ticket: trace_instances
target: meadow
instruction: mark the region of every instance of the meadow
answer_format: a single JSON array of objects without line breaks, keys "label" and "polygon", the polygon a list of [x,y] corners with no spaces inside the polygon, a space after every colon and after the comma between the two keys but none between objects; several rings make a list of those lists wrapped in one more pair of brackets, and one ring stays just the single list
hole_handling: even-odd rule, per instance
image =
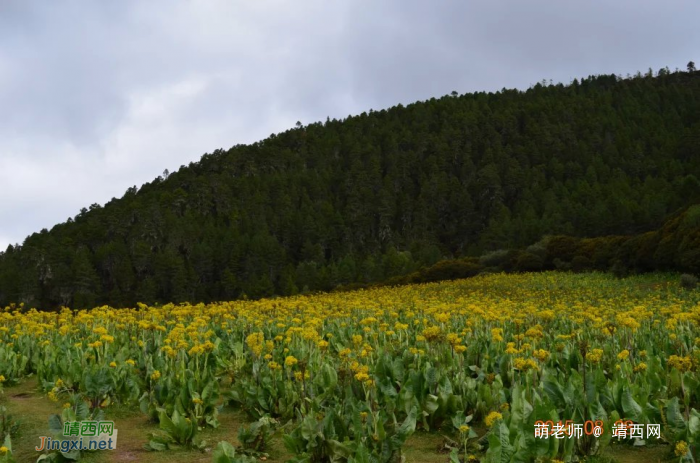
[{"label": "meadow", "polygon": [[[42,312],[14,305],[0,311],[0,408],[0,462],[58,461],[245,462],[261,461],[322,462],[462,462],[657,461],[693,461],[700,438],[700,292],[681,289],[676,275],[658,273],[619,279],[604,273],[581,274],[546,272],[514,275],[492,274],[458,281],[260,300],[119,309],[100,307],[87,311]],[[39,435],[62,435],[64,422],[113,420],[120,434],[116,451],[38,453]],[[600,436],[584,434],[579,438],[535,438],[536,422],[597,422],[603,430]],[[659,438],[613,437],[612,428],[618,421],[661,425]]]}]

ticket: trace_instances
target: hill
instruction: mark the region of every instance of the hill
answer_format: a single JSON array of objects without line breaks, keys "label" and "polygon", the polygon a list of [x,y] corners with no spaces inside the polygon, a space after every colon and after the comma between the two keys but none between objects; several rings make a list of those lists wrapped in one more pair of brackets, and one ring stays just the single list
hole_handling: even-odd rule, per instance
[{"label": "hill", "polygon": [[[412,273],[394,277],[382,282],[366,285],[355,284],[337,288],[343,290],[369,286],[391,286],[468,278],[485,273],[513,273],[558,270],[579,272],[606,271],[621,277],[636,273],[672,270],[700,274],[700,205],[694,205],[672,216],[659,229],[635,235],[615,235],[590,238],[583,238],[566,235],[547,236],[538,242],[523,249],[498,250],[476,257],[443,260]],[[696,283],[687,283],[691,287],[696,287]]]},{"label": "hill", "polygon": [[94,205],[55,227],[29,236],[21,246],[11,246],[0,255],[0,305],[19,301],[41,308],[133,305],[138,302],[210,301],[328,289],[357,282],[366,283],[408,274],[446,258],[474,256],[499,249],[527,247],[545,235],[567,235],[575,238],[639,234],[659,228],[665,219],[697,201],[700,188],[700,73],[661,71],[654,77],[651,73],[624,79],[614,75],[591,76],[566,86],[538,84],[529,89],[447,96],[423,102],[295,128],[251,145],[239,145],[202,156],[201,160],[126,193],[102,206]]}]

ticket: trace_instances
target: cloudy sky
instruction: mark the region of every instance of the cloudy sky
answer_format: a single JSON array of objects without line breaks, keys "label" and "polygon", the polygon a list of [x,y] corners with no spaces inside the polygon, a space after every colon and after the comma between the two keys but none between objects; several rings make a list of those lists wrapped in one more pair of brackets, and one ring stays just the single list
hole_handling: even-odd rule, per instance
[{"label": "cloudy sky", "polygon": [[689,59],[698,60],[700,3],[695,0],[474,0],[413,1],[409,0],[326,0],[268,1],[200,0],[96,1],[0,0],[0,251],[10,243],[21,243],[28,234],[66,220],[84,207],[122,196],[128,187],[149,181],[167,169],[172,171],[216,149],[253,142],[291,127],[298,121],[308,123],[443,95],[455,90],[460,93],[507,88],[525,89],[543,79],[567,83],[576,77],[602,73],[626,74],[664,66],[684,68]]}]

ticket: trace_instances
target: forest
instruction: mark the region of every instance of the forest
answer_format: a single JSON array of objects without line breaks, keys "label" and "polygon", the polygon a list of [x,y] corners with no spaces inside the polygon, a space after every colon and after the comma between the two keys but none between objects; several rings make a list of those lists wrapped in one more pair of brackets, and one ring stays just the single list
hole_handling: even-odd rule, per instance
[{"label": "forest", "polygon": [[[163,175],[103,205],[95,204],[50,229],[35,233],[0,254],[0,306],[16,302],[43,309],[129,306],[173,302],[206,302],[284,295],[387,281],[418,273],[442,261],[480,262],[478,270],[518,261],[521,269],[625,267],[630,270],[672,269],[695,271],[693,257],[681,258],[683,232],[698,226],[700,214],[692,205],[700,201],[700,73],[689,66],[688,71],[661,70],[633,76],[599,75],[573,80],[569,85],[541,82],[524,91],[504,89],[495,93],[452,94],[422,102],[296,127],[250,145],[238,145],[203,155],[200,160]],[[597,265],[592,242],[614,247]],[[653,245],[646,262],[636,250],[649,240]],[[629,242],[627,259],[611,235]],[[509,254],[492,266],[484,258]],[[531,248],[548,236],[546,251]]]}]

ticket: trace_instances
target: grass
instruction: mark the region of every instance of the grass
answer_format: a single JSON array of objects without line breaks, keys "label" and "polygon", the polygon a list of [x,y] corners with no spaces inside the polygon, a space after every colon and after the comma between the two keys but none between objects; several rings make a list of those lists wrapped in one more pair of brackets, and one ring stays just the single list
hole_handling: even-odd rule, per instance
[{"label": "grass", "polygon": [[[115,406],[107,410],[108,419],[113,420],[118,431],[117,451],[86,453],[79,461],[89,463],[112,463],[135,462],[162,463],[211,463],[211,451],[219,441],[226,440],[234,445],[238,444],[237,435],[239,427],[245,423],[245,416],[240,412],[225,407],[219,415],[220,426],[216,429],[205,429],[200,437],[208,443],[205,451],[181,449],[164,452],[149,452],[144,447],[148,440],[148,434],[158,430],[158,424],[151,422],[137,409],[131,409]],[[21,423],[19,433],[13,440],[13,449],[16,460],[21,463],[34,463],[40,454],[34,449],[40,442],[39,436],[48,435],[48,420],[50,415],[62,413],[60,404],[51,401],[38,390],[36,379],[30,378],[17,385],[5,388],[1,401],[8,408],[8,413]],[[281,463],[292,457],[284,448],[281,439],[276,439],[270,446],[267,462]]]},{"label": "grass", "polygon": [[[200,435],[208,444],[204,451],[182,449],[163,452],[150,452],[144,449],[149,433],[159,430],[157,424],[150,422],[140,411],[117,406],[107,409],[107,415],[113,420],[118,431],[117,451],[87,453],[80,461],[87,463],[116,463],[137,462],[160,463],[211,463],[211,451],[219,441],[225,440],[234,445],[238,444],[237,435],[239,427],[247,421],[242,412],[225,407],[219,415],[220,426],[216,429],[206,429]],[[21,422],[19,434],[13,438],[13,449],[16,460],[21,463],[34,463],[40,454],[34,447],[39,444],[39,436],[48,435],[48,419],[51,414],[62,412],[60,404],[51,401],[37,389],[36,379],[30,378],[20,384],[5,388],[4,394],[0,396],[0,402],[5,405],[12,416]],[[674,460],[672,449],[665,444],[638,448],[625,445],[612,444],[601,456],[589,457],[585,461],[589,463],[610,463],[665,462]],[[445,448],[445,440],[439,433],[418,431],[407,442],[403,451],[406,463],[447,463],[449,458]],[[281,438],[277,437],[271,442],[266,463],[282,463],[293,457],[284,447]]]},{"label": "grass", "polygon": [[14,455],[18,462],[35,462],[39,454],[34,448],[40,443],[39,436],[48,435],[48,417],[52,414],[61,412],[60,405],[49,400],[37,391],[35,379],[31,378],[16,386],[4,388],[4,396],[1,400],[15,420],[20,422],[19,434],[12,439]]}]

